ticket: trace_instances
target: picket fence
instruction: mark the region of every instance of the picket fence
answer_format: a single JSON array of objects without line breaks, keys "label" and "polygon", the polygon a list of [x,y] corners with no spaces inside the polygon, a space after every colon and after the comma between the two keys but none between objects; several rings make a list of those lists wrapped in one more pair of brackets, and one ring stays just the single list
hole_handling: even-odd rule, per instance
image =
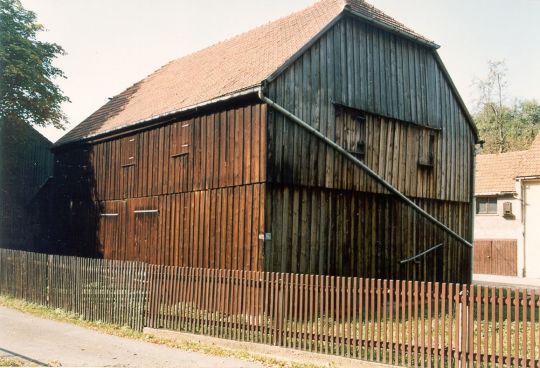
[{"label": "picket fence", "polygon": [[281,273],[189,268],[153,265],[143,263],[56,256],[0,249],[0,293],[50,307],[77,313],[84,319],[127,325],[140,331],[145,327],[184,331],[230,339],[255,342],[398,365],[428,367],[538,367],[540,351],[537,343],[540,339],[539,312],[540,301],[534,290],[489,287],[485,286]]}]

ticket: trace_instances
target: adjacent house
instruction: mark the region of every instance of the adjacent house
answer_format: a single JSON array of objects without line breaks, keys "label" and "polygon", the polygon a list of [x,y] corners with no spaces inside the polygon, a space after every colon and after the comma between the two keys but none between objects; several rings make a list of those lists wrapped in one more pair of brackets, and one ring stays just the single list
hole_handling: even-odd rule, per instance
[{"label": "adjacent house", "polygon": [[361,0],[323,0],[305,9],[169,63],[116,96],[60,139],[54,146],[58,217],[62,225],[60,248],[64,253],[183,266],[463,282],[470,281],[473,208],[473,163],[477,131],[437,52],[439,46]]},{"label": "adjacent house", "polygon": [[53,174],[53,156],[50,150],[52,143],[29,125],[8,119],[1,119],[0,124],[0,247],[4,248],[47,251],[49,239],[44,234],[48,225],[43,217],[39,217],[39,211],[33,211],[33,203],[36,199],[36,195]]},{"label": "adjacent house", "polygon": [[538,266],[540,257],[540,135],[538,135],[528,150],[498,154],[478,155],[476,165],[475,208],[476,208],[475,225],[474,272],[480,274],[489,274],[535,278],[540,278],[540,270]]}]

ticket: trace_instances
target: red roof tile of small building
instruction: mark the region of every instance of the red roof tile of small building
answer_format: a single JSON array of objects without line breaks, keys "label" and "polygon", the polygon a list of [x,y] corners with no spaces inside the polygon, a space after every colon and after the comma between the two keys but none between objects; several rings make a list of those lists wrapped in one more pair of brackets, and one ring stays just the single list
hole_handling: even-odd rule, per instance
[{"label": "red roof tile of small building", "polygon": [[485,154],[476,156],[476,164],[475,193],[479,194],[509,192],[515,192],[515,181],[517,177],[523,177],[540,176],[540,132],[527,151],[518,151],[499,154]]},{"label": "red roof tile of small building", "polygon": [[126,127],[215,99],[224,96],[228,96],[258,86],[283,65],[320,32],[347,7],[352,12],[385,25],[409,36],[427,42],[431,42],[362,0],[322,0],[307,8],[191,54],[172,61],[116,96],[61,138],[55,145],[76,141]]},{"label": "red roof tile of small building", "polygon": [[497,193],[504,192],[515,192],[515,178],[518,174],[520,163],[527,151],[517,151],[498,154],[481,154],[476,157],[475,192],[475,194]]},{"label": "red roof tile of small building", "polygon": [[522,177],[535,176],[540,176],[540,132],[531,145],[529,149],[526,153],[522,161],[519,169],[518,176]]}]

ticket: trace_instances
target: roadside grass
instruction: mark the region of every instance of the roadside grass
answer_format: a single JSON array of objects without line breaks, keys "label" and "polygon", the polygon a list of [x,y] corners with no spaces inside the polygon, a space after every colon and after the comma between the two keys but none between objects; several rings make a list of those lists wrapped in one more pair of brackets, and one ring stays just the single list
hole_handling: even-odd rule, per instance
[{"label": "roadside grass", "polygon": [[[180,341],[152,336],[132,329],[126,326],[121,326],[100,322],[93,322],[82,319],[78,314],[64,311],[60,309],[52,309],[39,305],[31,303],[4,295],[0,295],[0,305],[11,308],[43,318],[69,323],[111,335],[143,341],[194,352],[199,352],[215,356],[236,358],[248,361],[257,362],[271,367],[288,368],[316,368],[329,367],[326,365],[319,365],[286,361],[248,352],[244,350],[235,350],[223,348],[215,345],[204,344],[199,342]],[[0,367],[5,366],[27,366],[27,363],[17,359],[11,358],[0,358]]]},{"label": "roadside grass", "polygon": [[27,363],[19,359],[8,357],[0,357],[0,367],[18,367],[27,366]]}]

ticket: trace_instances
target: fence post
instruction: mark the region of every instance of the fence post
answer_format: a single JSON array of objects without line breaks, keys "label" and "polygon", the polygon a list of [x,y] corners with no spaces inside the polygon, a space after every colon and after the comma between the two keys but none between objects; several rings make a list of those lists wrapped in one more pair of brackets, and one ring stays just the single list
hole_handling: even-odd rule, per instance
[{"label": "fence post", "polygon": [[52,255],[48,255],[47,257],[46,266],[46,286],[47,284],[46,291],[46,306],[49,307],[50,305],[51,281],[51,271]]}]

